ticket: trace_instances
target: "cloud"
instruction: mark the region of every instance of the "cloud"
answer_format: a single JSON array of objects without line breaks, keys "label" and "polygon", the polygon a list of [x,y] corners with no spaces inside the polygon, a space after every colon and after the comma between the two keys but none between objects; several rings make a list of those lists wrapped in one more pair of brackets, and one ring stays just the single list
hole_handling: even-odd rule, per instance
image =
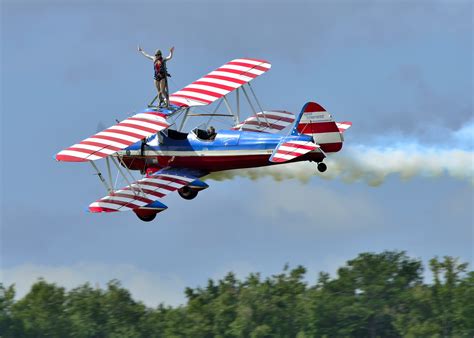
[{"label": "cloud", "polygon": [[377,204],[368,195],[354,192],[344,193],[318,185],[302,185],[295,182],[287,181],[275,185],[270,182],[259,186],[260,188],[253,197],[254,202],[250,208],[256,216],[262,219],[269,219],[278,224],[291,225],[292,230],[296,229],[306,231],[315,229],[320,230],[338,230],[358,229],[376,224],[381,217],[381,212]]},{"label": "cloud", "polygon": [[[342,151],[327,158],[328,171],[324,173],[318,173],[315,165],[308,162],[300,162],[260,168],[256,168],[213,173],[208,178],[218,180],[232,179],[238,176],[254,179],[265,177],[271,177],[277,181],[288,179],[297,179],[303,182],[308,182],[313,176],[317,175],[324,179],[339,179],[347,183],[362,181],[371,186],[380,186],[390,175],[398,175],[403,181],[418,176],[435,178],[445,175],[474,184],[474,164],[473,141],[474,122],[471,121],[457,131],[443,135],[442,143],[436,144],[422,144],[416,140],[407,140],[402,135],[396,138],[387,136],[376,140],[374,145],[351,145],[349,141]],[[350,136],[345,139],[350,140]]]},{"label": "cloud", "polygon": [[38,265],[30,264],[24,264],[1,270],[1,281],[6,285],[14,284],[17,292],[17,298],[21,298],[28,292],[32,284],[36,282],[40,276],[49,282],[53,282],[69,290],[87,282],[94,286],[97,285],[104,289],[107,282],[113,279],[118,279],[125,288],[129,289],[133,297],[137,300],[143,301],[147,305],[153,307],[161,303],[174,306],[185,303],[184,291],[185,285],[183,281],[177,277],[173,276],[162,276],[138,268],[132,265],[126,264],[120,264],[112,265],[96,263],[79,263],[69,266]]}]

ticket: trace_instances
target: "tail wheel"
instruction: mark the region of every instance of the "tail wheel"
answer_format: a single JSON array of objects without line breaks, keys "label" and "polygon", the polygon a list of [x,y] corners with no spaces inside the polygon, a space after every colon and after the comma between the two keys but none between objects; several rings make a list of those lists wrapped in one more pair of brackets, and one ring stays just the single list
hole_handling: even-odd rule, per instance
[{"label": "tail wheel", "polygon": [[322,173],[326,171],[327,169],[327,165],[325,163],[321,162],[319,163],[318,163],[317,167],[318,171]]},{"label": "tail wheel", "polygon": [[135,211],[136,214],[139,219],[145,222],[149,222],[154,220],[156,216],[157,213],[148,211],[141,210],[139,211]]},{"label": "tail wheel", "polygon": [[187,186],[185,186],[178,190],[179,195],[184,199],[188,200],[192,200],[193,199],[198,195],[198,191],[192,189]]}]

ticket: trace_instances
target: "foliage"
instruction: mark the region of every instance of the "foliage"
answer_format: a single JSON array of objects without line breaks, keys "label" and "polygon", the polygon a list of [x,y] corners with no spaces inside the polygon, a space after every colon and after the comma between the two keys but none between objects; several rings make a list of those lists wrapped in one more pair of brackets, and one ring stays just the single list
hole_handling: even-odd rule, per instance
[{"label": "foliage", "polygon": [[306,270],[302,265],[290,270],[286,265],[281,273],[265,278],[256,272],[241,281],[231,272],[219,281],[209,280],[206,287],[186,288],[187,303],[174,308],[162,304],[150,309],[140,302],[134,300],[130,293],[115,280],[108,283],[106,289],[95,288],[87,283],[69,291],[52,283],[39,279],[22,299],[15,300],[15,287],[0,285],[0,337],[295,337],[299,338],[314,337],[474,337],[474,271],[467,271],[467,265],[452,257],[434,258],[428,263],[434,280],[429,285],[423,282],[423,266],[420,260],[408,257],[404,252],[387,251],[380,253],[363,253],[340,268],[333,279],[328,273],[321,273],[315,285],[307,285]]}]

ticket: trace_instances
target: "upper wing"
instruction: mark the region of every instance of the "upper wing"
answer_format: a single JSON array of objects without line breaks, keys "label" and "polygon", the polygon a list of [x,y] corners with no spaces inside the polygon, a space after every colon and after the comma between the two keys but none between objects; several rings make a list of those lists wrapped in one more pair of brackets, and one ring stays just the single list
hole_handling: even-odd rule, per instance
[{"label": "upper wing", "polygon": [[270,158],[270,162],[279,163],[286,162],[303,155],[309,152],[320,148],[320,146],[310,141],[298,140],[287,140],[283,139],[277,146],[273,152]]},{"label": "upper wing", "polygon": [[250,117],[230,129],[236,130],[251,131],[257,132],[276,133],[282,130],[293,123],[295,119],[294,114],[289,112],[283,111],[265,111],[259,112],[257,114]]},{"label": "upper wing", "polygon": [[162,210],[166,209],[165,205],[156,201],[157,199],[165,196],[170,193],[188,185],[193,185],[195,181],[197,188],[201,190],[207,187],[205,183],[197,180],[208,173],[204,172],[187,169],[171,169],[165,168],[122,189],[115,191],[109,195],[104,197],[89,205],[89,210],[94,213],[103,212],[107,212],[126,211],[141,208],[152,208]]},{"label": "upper wing", "polygon": [[263,74],[271,68],[271,64],[264,60],[244,58],[233,60],[180,90],[170,95],[170,103],[174,105],[187,107],[203,105],[207,105],[226,95],[246,83]]},{"label": "upper wing", "polygon": [[140,140],[150,136],[170,126],[165,119],[166,114],[156,111],[145,111],[145,112],[137,114],[121,122],[114,126],[96,134],[58,153],[55,158],[59,161],[78,162],[91,161],[106,157],[120,150],[124,149]]}]

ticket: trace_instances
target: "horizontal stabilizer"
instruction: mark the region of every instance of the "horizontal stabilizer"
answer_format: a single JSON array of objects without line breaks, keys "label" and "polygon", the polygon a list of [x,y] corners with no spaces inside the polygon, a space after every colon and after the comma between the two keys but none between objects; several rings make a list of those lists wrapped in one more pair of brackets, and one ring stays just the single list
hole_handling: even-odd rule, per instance
[{"label": "horizontal stabilizer", "polygon": [[295,118],[294,114],[289,112],[283,111],[265,111],[259,112],[257,114],[250,117],[230,129],[237,130],[259,132],[273,133],[277,133],[290,125],[294,122]]},{"label": "horizontal stabilizer", "polygon": [[79,143],[59,152],[56,156],[56,160],[70,162],[80,162],[91,161],[104,158],[128,147],[133,144],[158,132],[170,126],[165,119],[165,114],[155,110],[150,110],[135,115],[113,126],[86,139]]},{"label": "horizontal stabilizer", "polygon": [[204,105],[208,105],[233,91],[269,70],[271,68],[271,64],[265,60],[261,60],[245,58],[235,59],[227,63],[203,77],[169,96],[171,104],[181,107],[188,107]]},{"label": "horizontal stabilizer", "polygon": [[287,162],[305,154],[321,147],[311,141],[299,140],[282,140],[278,146],[274,150],[270,158],[270,162],[279,163]]},{"label": "horizontal stabilizer", "polygon": [[345,121],[343,122],[336,122],[336,124],[340,133],[342,133],[344,132],[352,126],[352,122]]}]

